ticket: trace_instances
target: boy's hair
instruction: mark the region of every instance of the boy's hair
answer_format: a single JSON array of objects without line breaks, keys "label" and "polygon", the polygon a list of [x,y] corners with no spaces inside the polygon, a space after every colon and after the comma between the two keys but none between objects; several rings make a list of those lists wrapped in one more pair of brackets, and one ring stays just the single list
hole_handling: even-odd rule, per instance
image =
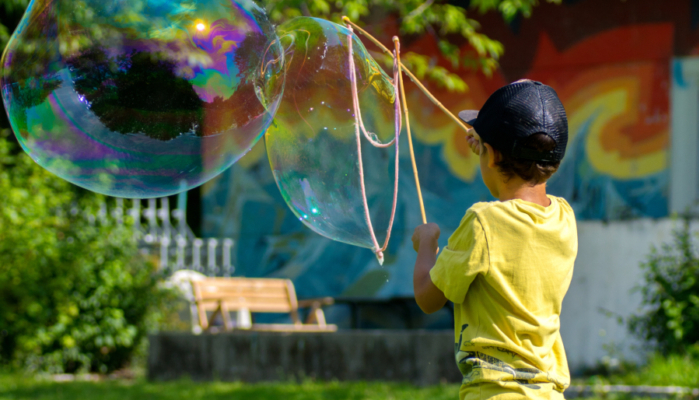
[{"label": "boy's hair", "polygon": [[[501,159],[496,165],[500,173],[504,175],[507,180],[511,179],[517,176],[534,186],[547,181],[558,169],[561,161],[551,162],[535,161],[516,158],[506,154],[500,150]],[[550,151],[556,148],[556,143],[549,135],[542,133],[537,133],[526,138],[520,142],[522,148],[530,149],[541,152],[545,152]]]}]

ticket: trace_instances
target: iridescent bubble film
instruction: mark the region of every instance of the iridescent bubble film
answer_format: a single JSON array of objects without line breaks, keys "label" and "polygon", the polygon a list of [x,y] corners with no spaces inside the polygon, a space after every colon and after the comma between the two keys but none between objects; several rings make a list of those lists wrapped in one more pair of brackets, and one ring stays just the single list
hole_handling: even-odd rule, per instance
[{"label": "iridescent bubble film", "polygon": [[165,196],[197,186],[212,178],[244,155],[267,129],[277,108],[283,85],[274,80],[283,78],[283,54],[275,33],[262,8],[251,1],[211,0],[33,0],[4,53],[1,87],[3,99],[12,127],[24,150],[39,164],[62,178],[93,191],[120,197],[148,197]]},{"label": "iridescent bubble film", "polygon": [[[377,64],[356,36],[352,36],[352,51],[357,91],[362,120],[368,131],[377,134],[369,137],[358,133],[353,97],[348,30],[344,27],[324,20],[302,17],[278,26],[277,32],[285,52],[286,81],[283,96],[274,121],[265,136],[269,160],[277,183],[286,202],[300,220],[314,231],[329,238],[351,244],[374,249],[385,240],[393,208],[396,149],[392,147],[377,147],[371,143],[388,144],[395,136],[395,114],[396,96],[393,81]],[[365,191],[371,218],[367,221],[363,197],[362,182],[366,183]],[[373,240],[369,224],[373,225],[377,241]],[[362,180],[361,167],[366,178]]]}]

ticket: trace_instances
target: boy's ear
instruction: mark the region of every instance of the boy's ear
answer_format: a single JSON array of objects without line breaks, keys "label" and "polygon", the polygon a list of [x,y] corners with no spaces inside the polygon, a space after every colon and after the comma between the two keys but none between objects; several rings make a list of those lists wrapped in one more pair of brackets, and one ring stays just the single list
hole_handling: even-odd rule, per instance
[{"label": "boy's ear", "polygon": [[500,152],[494,149],[491,145],[487,143],[483,143],[483,146],[487,149],[486,154],[488,158],[487,164],[489,168],[495,168],[497,163],[501,161],[502,156]]}]

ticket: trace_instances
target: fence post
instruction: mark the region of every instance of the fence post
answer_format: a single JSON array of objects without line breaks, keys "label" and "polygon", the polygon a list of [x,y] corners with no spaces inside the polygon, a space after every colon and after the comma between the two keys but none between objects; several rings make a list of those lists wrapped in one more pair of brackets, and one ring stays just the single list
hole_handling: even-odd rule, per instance
[{"label": "fence post", "polygon": [[160,199],[160,208],[157,213],[157,215],[161,221],[161,236],[172,240],[170,217],[169,200],[166,196]]},{"label": "fence post", "polygon": [[177,250],[177,254],[176,269],[185,269],[185,248],[187,244],[187,240],[184,238],[178,235],[176,238]]},{"label": "fence post", "polygon": [[170,243],[170,239],[168,238],[164,238],[161,240],[160,257],[160,265],[161,269],[167,268],[168,264],[169,248]]},{"label": "fence post", "polygon": [[193,250],[192,259],[193,257],[192,265],[192,269],[198,272],[202,272],[203,269],[201,263],[201,248],[203,245],[203,239],[196,238],[193,242]]},{"label": "fence post", "polygon": [[156,199],[148,199],[148,208],[144,211],[144,215],[148,222],[149,228],[148,233],[145,237],[145,241],[148,243],[156,242],[158,238],[157,220]]},{"label": "fence post", "polygon": [[210,276],[216,276],[216,248],[219,242],[215,239],[211,238],[207,240],[208,248],[208,257],[207,274]]},{"label": "fence post", "polygon": [[231,249],[234,243],[232,239],[227,238],[223,240],[222,255],[223,272],[223,276],[230,277],[234,272],[235,268],[231,264]]}]

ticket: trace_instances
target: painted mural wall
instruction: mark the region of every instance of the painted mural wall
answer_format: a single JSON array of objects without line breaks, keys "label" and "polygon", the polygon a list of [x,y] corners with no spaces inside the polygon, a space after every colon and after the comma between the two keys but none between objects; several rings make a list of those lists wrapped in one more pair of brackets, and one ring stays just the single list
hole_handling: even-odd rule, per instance
[{"label": "painted mural wall", "polygon": [[[668,215],[669,69],[673,55],[694,54],[699,38],[694,30],[699,19],[695,0],[664,2],[641,0],[630,2],[599,0],[581,0],[537,7],[533,17],[507,25],[495,14],[482,17],[484,32],[504,43],[506,51],[501,70],[491,77],[460,70],[470,88],[466,94],[449,93],[432,87],[442,102],[454,111],[480,107],[496,88],[523,77],[538,80],[555,87],[568,113],[570,136],[566,157],[549,186],[550,192],[568,199],[580,220],[616,220],[643,217],[660,218]],[[302,225],[284,203],[271,174],[263,143],[259,143],[245,158],[203,188],[204,235],[236,237],[235,275],[288,277],[294,280],[300,297],[327,296],[358,296],[382,298],[412,296],[412,268],[415,258],[410,239],[414,227],[421,223],[407,147],[402,148],[399,202],[393,236],[382,268],[371,251],[335,242],[316,235]],[[442,229],[441,247],[459,223],[467,208],[475,202],[493,200],[480,178],[477,157],[470,153],[463,132],[424,97],[416,88],[407,86],[412,125],[428,220],[439,224]],[[438,58],[435,41],[427,36],[408,41],[406,49],[433,55],[439,64],[449,68],[449,63]],[[389,22],[367,27],[389,39],[396,29]],[[392,323],[376,321],[377,327]]]}]

